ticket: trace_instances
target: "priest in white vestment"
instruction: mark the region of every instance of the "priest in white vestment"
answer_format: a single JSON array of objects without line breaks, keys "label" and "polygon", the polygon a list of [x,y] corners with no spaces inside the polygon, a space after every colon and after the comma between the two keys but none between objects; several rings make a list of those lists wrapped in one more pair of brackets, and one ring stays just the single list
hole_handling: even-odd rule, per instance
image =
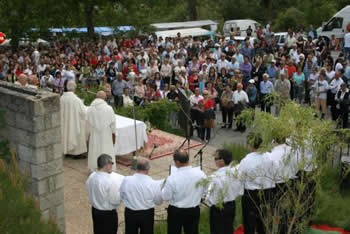
[{"label": "priest in white vestment", "polygon": [[114,112],[111,106],[106,103],[106,95],[104,91],[99,91],[95,100],[91,104],[88,110],[87,117],[88,126],[89,132],[89,140],[88,163],[88,168],[92,171],[97,170],[97,158],[102,154],[106,154],[110,155],[113,159],[114,164],[112,170],[115,171],[116,169],[115,154],[115,150],[113,145],[115,144],[116,120]]},{"label": "priest in white vestment", "polygon": [[76,84],[74,81],[69,81],[67,84],[67,92],[64,92],[60,99],[61,113],[61,133],[63,149],[63,153],[66,155],[76,156],[75,157],[87,152],[87,136],[86,129],[87,111],[87,107],[83,103],[81,99],[75,94]]}]

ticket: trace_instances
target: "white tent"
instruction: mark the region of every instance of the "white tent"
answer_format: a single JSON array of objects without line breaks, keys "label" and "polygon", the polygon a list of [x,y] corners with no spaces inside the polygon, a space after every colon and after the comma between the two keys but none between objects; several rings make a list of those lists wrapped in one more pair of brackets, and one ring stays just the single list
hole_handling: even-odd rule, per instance
[{"label": "white tent", "polygon": [[196,21],[179,22],[161,23],[155,23],[150,25],[154,26],[158,31],[165,30],[183,29],[188,28],[196,28],[205,26],[209,26],[211,27],[211,31],[215,32],[217,28],[218,23],[214,21],[210,20],[200,20]]},{"label": "white tent", "polygon": [[180,33],[181,35],[181,37],[191,36],[195,37],[202,36],[208,36],[212,38],[213,36],[213,32],[204,29],[198,28],[189,28],[187,29],[181,29],[173,30],[161,31],[155,32],[157,38],[162,37],[162,38],[169,37],[177,37],[177,34]]}]

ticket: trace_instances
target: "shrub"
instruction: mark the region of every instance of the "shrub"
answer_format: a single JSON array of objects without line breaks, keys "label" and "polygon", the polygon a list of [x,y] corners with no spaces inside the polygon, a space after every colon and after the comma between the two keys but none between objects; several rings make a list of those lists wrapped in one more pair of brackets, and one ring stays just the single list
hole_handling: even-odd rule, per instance
[{"label": "shrub", "polygon": [[56,234],[61,233],[56,224],[52,221],[45,221],[41,219],[41,213],[35,200],[30,196],[26,194],[25,189],[29,181],[23,177],[17,167],[15,157],[12,157],[11,163],[8,167],[4,160],[0,159],[0,221],[0,233],[7,234],[13,233],[40,234]]},{"label": "shrub", "polygon": [[225,143],[223,147],[231,152],[232,152],[234,162],[235,160],[237,164],[238,163],[250,152],[250,150],[245,144],[241,143],[230,143],[232,144]]}]

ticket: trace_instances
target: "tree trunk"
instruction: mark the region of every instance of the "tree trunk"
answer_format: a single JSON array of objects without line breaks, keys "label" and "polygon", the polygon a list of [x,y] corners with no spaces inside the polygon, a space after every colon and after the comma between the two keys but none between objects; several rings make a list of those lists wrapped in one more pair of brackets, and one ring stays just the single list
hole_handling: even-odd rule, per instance
[{"label": "tree trunk", "polygon": [[89,2],[85,4],[85,6],[86,24],[88,32],[88,37],[89,35],[90,39],[94,39],[94,19],[93,21],[94,15],[94,5]]},{"label": "tree trunk", "polygon": [[197,20],[197,11],[196,7],[197,3],[197,0],[187,0],[188,4],[189,17],[190,18],[188,19],[192,21]]},{"label": "tree trunk", "polygon": [[274,0],[268,0],[267,11],[268,11],[267,14],[267,18],[268,22],[271,22],[272,24],[272,1]]}]

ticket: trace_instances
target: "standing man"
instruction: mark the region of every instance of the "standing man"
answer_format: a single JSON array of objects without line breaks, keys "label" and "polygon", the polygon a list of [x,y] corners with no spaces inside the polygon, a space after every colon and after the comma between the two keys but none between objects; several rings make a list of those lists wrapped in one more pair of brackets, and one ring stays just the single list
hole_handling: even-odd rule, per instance
[{"label": "standing man", "polygon": [[123,103],[122,102],[122,97],[124,88],[128,87],[127,84],[128,83],[124,80],[123,79],[123,74],[119,72],[117,74],[117,79],[113,81],[112,86],[112,93],[114,97],[114,101],[115,107],[121,107]]},{"label": "standing man", "polygon": [[[192,123],[196,123],[197,127],[196,126],[198,138],[201,138],[201,128],[198,126],[202,126],[203,122],[203,115],[201,111],[200,104],[200,102],[204,99],[202,95],[200,95],[200,88],[196,87],[194,93],[190,98],[191,111],[190,114]],[[191,124],[190,132],[190,136],[193,136],[193,124]]]},{"label": "standing man", "polygon": [[185,234],[198,234],[198,230],[200,214],[200,209],[199,207],[201,199],[204,194],[204,190],[203,186],[197,185],[198,182],[206,178],[206,175],[200,170],[189,165],[189,157],[186,151],[176,151],[173,157],[175,165],[178,170],[170,175],[162,191],[162,199],[165,201],[169,201],[167,225],[168,223],[168,234],[181,234],[183,228]]},{"label": "standing man", "polygon": [[73,80],[69,80],[67,84],[67,92],[64,92],[60,98],[61,114],[61,133],[63,148],[63,154],[73,156],[74,158],[79,157],[84,153],[87,152],[87,140],[86,129],[87,109],[80,98],[77,97],[75,93],[76,88],[76,84]]},{"label": "standing man", "polygon": [[162,204],[161,191],[161,185],[155,181],[148,175],[150,167],[149,160],[143,157],[138,157],[136,165],[136,173],[132,176],[128,176],[124,179],[120,189],[121,198],[125,205],[125,234],[153,234],[154,218],[154,206]]},{"label": "standing man", "polygon": [[348,24],[347,28],[347,32],[344,36],[344,52],[345,60],[350,60],[350,25]]},{"label": "standing man", "polygon": [[238,170],[244,184],[244,194],[242,197],[242,211],[244,231],[245,234],[255,234],[255,230],[258,233],[265,233],[265,229],[263,221],[263,208],[269,204],[263,203],[264,201],[268,201],[270,196],[271,190],[275,187],[275,183],[270,179],[272,175],[271,171],[273,168],[273,162],[262,154],[257,151],[262,141],[258,134],[250,133],[248,136],[248,143],[252,149],[252,152],[246,155],[240,162]]},{"label": "standing man", "polygon": [[[210,228],[211,234],[227,234],[233,232],[233,226],[235,215],[235,199],[239,196],[243,195],[244,187],[241,181],[238,177],[238,173],[236,168],[231,168],[230,164],[232,160],[232,154],[230,151],[223,149],[218,149],[215,154],[215,161],[216,165],[219,169],[212,175],[208,189],[208,194],[206,198],[206,202],[210,207]],[[223,202],[223,207],[221,208],[217,206],[219,202]]]},{"label": "standing man", "polygon": [[[243,89],[243,85],[242,83],[238,83],[237,85],[237,89],[238,90],[234,91],[232,99],[233,105],[234,103],[235,116],[238,117],[245,108],[248,107],[249,101],[248,96],[244,90]],[[238,121],[236,123],[236,129],[233,131],[239,131],[243,132],[247,129],[246,128],[242,122]]]},{"label": "standing man", "polygon": [[261,111],[265,111],[269,113],[271,112],[271,103],[268,103],[267,99],[266,101],[266,97],[274,91],[274,87],[271,81],[269,81],[269,75],[266,73],[264,73],[263,76],[263,81],[260,82],[260,86],[261,98],[260,97],[261,103]]},{"label": "standing man", "polygon": [[280,79],[276,80],[275,85],[275,91],[280,95],[280,99],[281,99],[279,104],[277,104],[276,109],[276,114],[279,114],[280,110],[281,110],[282,106],[290,100],[290,93],[291,85],[289,80],[287,78],[286,80],[286,75],[285,73],[281,73],[280,75]]},{"label": "standing man", "polygon": [[97,160],[98,170],[90,175],[86,183],[86,188],[88,193],[88,197],[90,202],[92,206],[92,212],[93,226],[94,234],[116,234],[118,229],[118,217],[116,209],[120,204],[120,198],[119,189],[121,181],[120,177],[116,177],[112,176],[112,168],[113,164],[112,157],[105,154],[101,154]]},{"label": "standing man", "polygon": [[97,94],[96,99],[92,102],[87,114],[87,119],[89,135],[89,141],[88,164],[88,168],[92,171],[97,169],[96,160],[99,155],[104,153],[112,156],[113,166],[113,171],[116,171],[115,164],[115,151],[114,149],[116,129],[115,115],[113,110],[111,106],[106,103],[106,95],[104,91],[99,91]]}]

